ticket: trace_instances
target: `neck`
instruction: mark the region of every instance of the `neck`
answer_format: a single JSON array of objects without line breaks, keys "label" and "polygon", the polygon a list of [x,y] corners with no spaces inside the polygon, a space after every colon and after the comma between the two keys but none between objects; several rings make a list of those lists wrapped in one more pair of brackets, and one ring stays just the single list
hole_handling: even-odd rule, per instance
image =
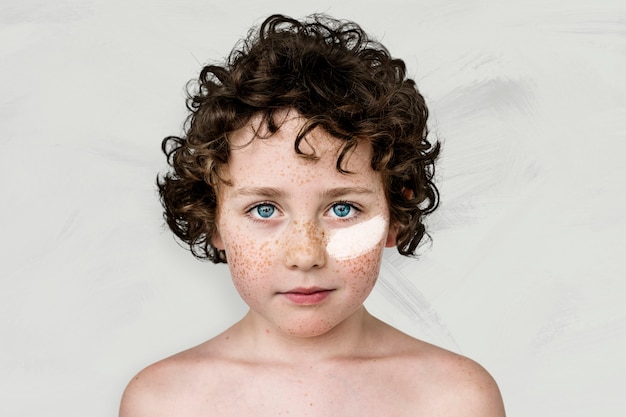
[{"label": "neck", "polygon": [[238,323],[228,331],[240,341],[239,345],[246,356],[250,359],[250,352],[254,352],[255,360],[259,362],[284,362],[289,364],[326,361],[350,357],[361,357],[366,350],[370,349],[374,339],[371,335],[378,322],[362,305],[358,310],[345,320],[330,330],[320,335],[303,337],[285,333],[277,329],[268,328],[266,320],[251,311]]}]

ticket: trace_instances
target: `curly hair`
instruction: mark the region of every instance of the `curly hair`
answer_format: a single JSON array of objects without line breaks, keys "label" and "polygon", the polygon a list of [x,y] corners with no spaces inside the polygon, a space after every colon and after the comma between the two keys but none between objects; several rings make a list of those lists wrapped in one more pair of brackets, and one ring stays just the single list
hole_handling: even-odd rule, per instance
[{"label": "curly hair", "polygon": [[335,137],[345,141],[336,164],[338,171],[346,173],[342,166],[343,158],[362,141],[368,141],[373,148],[371,167],[382,174],[391,220],[398,225],[397,248],[402,255],[412,256],[425,234],[424,217],[435,210],[439,201],[438,191],[433,181],[435,161],[440,151],[440,142],[432,144],[427,140],[428,109],[413,80],[407,77],[405,62],[391,57],[385,46],[372,39],[354,22],[333,19],[325,15],[313,15],[301,21],[281,15],[272,15],[235,46],[223,65],[206,65],[198,77],[188,85],[187,107],[190,112],[183,137],[169,136],[162,141],[162,148],[172,169],[157,180],[166,222],[178,238],[188,245],[194,256],[217,263],[226,261],[226,254],[212,245],[212,238],[216,230],[217,204],[217,187],[220,182],[219,169],[229,162],[229,135],[244,126],[255,116],[260,116],[270,134],[281,128],[275,116],[281,111],[295,109],[307,122],[294,140],[294,151],[304,157],[314,157],[301,151],[299,145],[308,133],[318,127]]}]

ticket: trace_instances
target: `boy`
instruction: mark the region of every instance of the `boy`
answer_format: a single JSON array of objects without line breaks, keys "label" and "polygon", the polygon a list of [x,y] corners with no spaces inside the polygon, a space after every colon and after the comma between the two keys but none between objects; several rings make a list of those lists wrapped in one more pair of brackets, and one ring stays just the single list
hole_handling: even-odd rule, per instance
[{"label": "boy", "polygon": [[462,416],[499,417],[505,414],[496,384],[486,371],[470,360],[415,339],[372,317],[362,305],[377,280],[384,247],[397,247],[401,254],[412,255],[424,234],[423,218],[437,207],[437,191],[431,179],[440,144],[431,145],[427,139],[427,108],[413,81],[406,78],[404,62],[391,58],[383,46],[370,40],[358,25],[317,15],[302,22],[274,14],[233,51],[224,66],[210,65],[202,70],[196,92],[189,99],[190,116],[184,138],[167,137],[162,144],[173,171],[157,181],[169,226],[197,257],[228,263],[235,287],[250,309],[244,318],[223,333],[198,346],[149,366],[130,382],[122,401],[120,417],[169,416]]}]

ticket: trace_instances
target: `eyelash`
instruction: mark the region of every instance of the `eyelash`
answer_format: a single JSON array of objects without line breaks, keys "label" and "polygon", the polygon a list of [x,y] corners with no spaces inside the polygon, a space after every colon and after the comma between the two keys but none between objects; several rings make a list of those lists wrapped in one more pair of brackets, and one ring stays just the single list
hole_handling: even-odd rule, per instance
[{"label": "eyelash", "polygon": [[345,205],[349,207],[356,212],[353,214],[351,214],[347,217],[334,217],[340,221],[344,222],[351,221],[357,218],[361,212],[362,210],[353,203],[343,200],[332,203],[331,205],[327,211],[328,211],[332,210],[334,206],[335,207],[339,205]]},{"label": "eyelash", "polygon": [[256,222],[267,222],[265,221],[272,219],[270,218],[263,218],[257,215],[255,215],[254,211],[260,207],[263,206],[270,206],[279,211],[279,210],[275,204],[271,202],[267,201],[263,201],[256,204],[247,209],[245,212],[246,215]]},{"label": "eyelash", "polygon": [[[347,217],[341,217],[337,216],[332,218],[341,222],[348,222],[353,220],[357,218],[362,211],[358,206],[351,202],[343,200],[341,200],[332,203],[325,213],[331,211],[335,207],[340,205],[344,205],[355,211],[355,213],[350,215]],[[269,201],[264,201],[256,204],[247,209],[245,212],[246,215],[256,222],[265,222],[272,219],[272,217],[265,218],[255,215],[254,210],[255,210],[262,206],[271,206],[276,210],[280,211],[277,206],[273,203]]]}]

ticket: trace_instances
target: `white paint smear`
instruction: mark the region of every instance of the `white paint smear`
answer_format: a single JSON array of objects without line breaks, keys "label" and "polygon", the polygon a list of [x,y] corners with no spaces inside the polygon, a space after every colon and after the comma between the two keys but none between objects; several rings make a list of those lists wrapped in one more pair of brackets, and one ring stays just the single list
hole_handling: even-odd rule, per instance
[{"label": "white paint smear", "polygon": [[387,229],[388,222],[381,214],[364,222],[355,225],[334,231],[331,235],[326,249],[328,254],[332,257],[338,260],[345,260],[357,257],[373,249],[382,239]]}]

